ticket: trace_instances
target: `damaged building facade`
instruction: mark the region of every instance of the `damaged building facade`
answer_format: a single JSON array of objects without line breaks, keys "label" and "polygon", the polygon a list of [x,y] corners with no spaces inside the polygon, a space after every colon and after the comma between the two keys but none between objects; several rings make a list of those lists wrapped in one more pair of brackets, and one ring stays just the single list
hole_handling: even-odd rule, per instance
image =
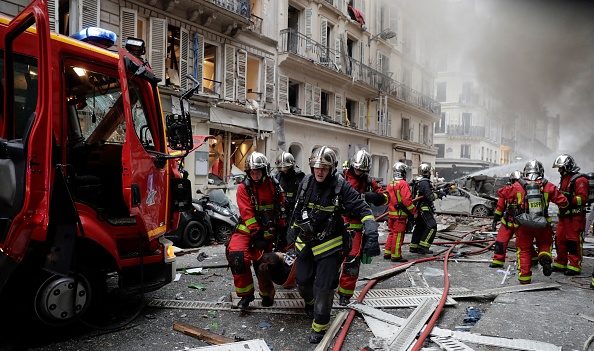
[{"label": "damaged building facade", "polygon": [[[391,176],[391,164],[403,158],[415,169],[423,161],[434,163],[436,153],[433,147],[433,123],[439,119],[440,106],[433,98],[434,66],[430,59],[429,43],[406,16],[406,3],[362,0],[278,0],[48,0],[52,31],[68,36],[84,28],[98,26],[115,32],[118,36],[117,48],[123,46],[127,37],[143,38],[147,47],[145,57],[161,81],[159,85],[164,114],[180,112],[179,94],[194,84],[188,75],[202,83],[200,90],[192,99],[189,108],[195,135],[211,135],[215,137],[186,157],[185,165],[195,188],[226,187],[242,172],[245,157],[253,150],[265,153],[272,162],[282,150],[293,153],[300,168],[305,169],[312,149],[320,145],[328,145],[336,150],[341,164],[360,149],[366,149],[374,156],[371,175],[385,181]],[[4,1],[0,12],[12,17],[28,4],[27,0]]]}]

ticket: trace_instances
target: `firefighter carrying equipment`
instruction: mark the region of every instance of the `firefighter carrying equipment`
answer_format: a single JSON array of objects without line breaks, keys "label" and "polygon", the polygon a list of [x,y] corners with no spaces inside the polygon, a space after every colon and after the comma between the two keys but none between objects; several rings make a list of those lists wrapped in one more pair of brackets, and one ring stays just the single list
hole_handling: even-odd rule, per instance
[{"label": "firefighter carrying equipment", "polygon": [[526,194],[524,198],[524,210],[515,217],[520,226],[525,226],[531,228],[543,228],[548,225],[547,216],[547,209],[546,204],[548,201],[543,193],[543,187],[547,182],[545,178],[541,183],[534,181],[528,181],[524,184],[523,184]]}]

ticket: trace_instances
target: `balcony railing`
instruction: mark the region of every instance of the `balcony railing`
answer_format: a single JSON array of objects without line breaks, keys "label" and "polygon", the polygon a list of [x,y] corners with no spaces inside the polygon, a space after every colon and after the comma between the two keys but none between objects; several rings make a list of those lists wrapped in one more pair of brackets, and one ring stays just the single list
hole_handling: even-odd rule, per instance
[{"label": "balcony railing", "polygon": [[292,53],[305,59],[334,71],[344,74],[370,86],[385,94],[437,115],[441,114],[441,106],[438,102],[427,96],[393,79],[387,75],[377,70],[370,67],[353,58],[336,51],[313,40],[291,28],[281,30],[280,37],[280,53]]},{"label": "balcony railing", "polygon": [[251,14],[250,20],[251,24],[249,28],[252,31],[256,33],[261,34],[262,32],[262,25],[263,19],[253,14]]},{"label": "balcony railing", "polygon": [[250,19],[251,12],[250,5],[250,0],[210,0],[210,2],[220,7],[243,17]]},{"label": "balcony railing", "polygon": [[453,125],[448,125],[447,128],[446,134],[456,136],[484,137],[486,136],[485,127],[479,126],[454,125]]}]

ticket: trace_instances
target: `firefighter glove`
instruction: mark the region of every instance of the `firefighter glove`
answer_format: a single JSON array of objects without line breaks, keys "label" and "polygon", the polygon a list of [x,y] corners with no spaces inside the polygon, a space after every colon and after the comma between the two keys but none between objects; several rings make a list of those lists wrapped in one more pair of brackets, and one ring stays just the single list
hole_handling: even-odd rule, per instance
[{"label": "firefighter glove", "polygon": [[383,194],[381,194],[374,192],[367,192],[364,194],[364,198],[367,203],[372,204],[376,206],[380,206],[384,204],[385,202],[385,198]]},{"label": "firefighter glove", "polygon": [[365,244],[363,250],[363,256],[369,256],[371,257],[380,255],[380,249],[378,239],[378,227],[377,223],[373,220],[368,220],[364,222],[364,226]]},{"label": "firefighter glove", "polygon": [[491,231],[496,231],[497,229],[497,225],[500,220],[501,220],[502,216],[497,214],[495,214],[494,217],[491,229],[493,230]]}]

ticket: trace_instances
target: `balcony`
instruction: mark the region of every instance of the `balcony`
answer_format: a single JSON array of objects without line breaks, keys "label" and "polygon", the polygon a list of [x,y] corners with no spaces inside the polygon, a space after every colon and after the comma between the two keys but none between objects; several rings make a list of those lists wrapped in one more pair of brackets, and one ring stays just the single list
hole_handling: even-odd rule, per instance
[{"label": "balcony", "polygon": [[251,6],[249,0],[178,0],[180,1],[170,3],[180,4],[175,7],[183,8],[189,14],[188,19],[201,25],[221,32],[226,35],[233,36],[240,30],[248,28],[252,25],[251,16]]},{"label": "balcony", "polygon": [[209,2],[217,6],[235,14],[250,20],[250,2],[247,0],[209,0]]},{"label": "balcony", "polygon": [[247,28],[250,30],[255,33],[260,34],[262,34],[262,25],[263,19],[253,14],[252,13],[250,19],[251,25]]},{"label": "balcony", "polygon": [[482,138],[486,138],[485,127],[479,126],[455,125],[447,125],[447,130],[446,134],[452,136],[462,136]]},{"label": "balcony", "polygon": [[327,69],[354,79],[396,99],[436,115],[441,114],[441,106],[438,102],[427,96],[393,79],[387,75],[356,60],[319,43],[294,30],[294,29],[285,29],[280,32],[280,49],[279,54],[293,54]]}]

